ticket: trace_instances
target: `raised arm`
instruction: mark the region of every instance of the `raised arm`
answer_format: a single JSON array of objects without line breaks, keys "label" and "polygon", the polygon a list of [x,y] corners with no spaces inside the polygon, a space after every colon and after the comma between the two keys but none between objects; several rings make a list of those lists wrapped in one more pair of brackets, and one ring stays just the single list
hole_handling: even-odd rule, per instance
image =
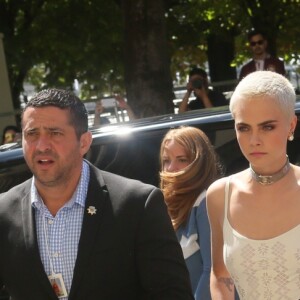
[{"label": "raised arm", "polygon": [[202,88],[194,89],[194,93],[196,97],[202,101],[204,108],[208,108],[213,107],[213,105],[211,99],[209,98],[208,91],[204,86],[200,87]]},{"label": "raised arm", "polygon": [[104,110],[102,104],[101,100],[97,100],[99,101],[96,101],[95,106],[94,118],[94,122],[93,124],[94,126],[98,126],[101,125],[101,119],[100,115],[103,111]]},{"label": "raised arm", "polygon": [[136,117],[132,109],[128,103],[127,103],[123,97],[119,95],[115,95],[115,98],[118,103],[119,107],[126,110],[127,112],[127,114],[129,118],[129,120],[135,120],[136,118]]},{"label": "raised arm", "polygon": [[209,188],[207,192],[207,208],[211,231],[212,264],[210,284],[211,294],[213,300],[234,300],[234,285],[230,275],[224,263],[223,256],[223,232],[224,210],[224,198],[225,180],[221,179],[212,184]]},{"label": "raised arm", "polygon": [[179,113],[181,113],[189,110],[188,104],[189,100],[190,97],[193,90],[192,83],[190,82],[188,82],[186,87],[187,89],[187,90],[180,104],[179,105]]}]

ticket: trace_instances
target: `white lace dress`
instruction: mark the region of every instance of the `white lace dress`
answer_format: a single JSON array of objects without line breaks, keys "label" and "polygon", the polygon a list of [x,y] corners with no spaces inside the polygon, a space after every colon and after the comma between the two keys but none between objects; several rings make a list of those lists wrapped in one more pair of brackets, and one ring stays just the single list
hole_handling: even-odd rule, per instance
[{"label": "white lace dress", "polygon": [[297,226],[285,233],[274,238],[266,240],[256,240],[250,239],[240,234],[234,230],[229,222],[227,217],[229,197],[229,180],[225,192],[225,214],[223,228],[224,245],[223,250],[223,255],[225,264],[233,280],[241,300],[290,300],[300,300],[300,225]]}]

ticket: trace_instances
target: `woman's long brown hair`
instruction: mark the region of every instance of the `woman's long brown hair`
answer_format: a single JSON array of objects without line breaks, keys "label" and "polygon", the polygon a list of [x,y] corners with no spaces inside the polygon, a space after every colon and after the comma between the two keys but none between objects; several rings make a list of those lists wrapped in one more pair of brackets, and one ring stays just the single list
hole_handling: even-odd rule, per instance
[{"label": "woman's long brown hair", "polygon": [[[160,173],[160,187],[163,192],[166,204],[168,208],[168,212],[172,221],[174,229],[177,230],[186,221],[191,210],[197,198],[201,192],[208,188],[209,185],[219,177],[221,168],[215,151],[213,147],[205,133],[199,129],[194,127],[182,127],[169,130],[165,136],[161,144],[160,153],[161,172]],[[164,169],[162,157],[166,143],[171,140],[174,140],[180,145],[184,147],[186,152],[187,157],[191,163],[185,168],[177,172],[167,172],[162,169]]]}]

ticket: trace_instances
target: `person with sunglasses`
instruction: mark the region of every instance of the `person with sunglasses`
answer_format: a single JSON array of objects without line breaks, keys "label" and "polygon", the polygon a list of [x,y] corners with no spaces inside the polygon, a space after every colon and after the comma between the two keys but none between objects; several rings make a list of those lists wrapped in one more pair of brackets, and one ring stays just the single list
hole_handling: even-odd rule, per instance
[{"label": "person with sunglasses", "polygon": [[21,131],[17,126],[13,125],[9,125],[5,127],[3,131],[1,145],[18,142],[19,141],[21,140]]},{"label": "person with sunglasses", "polygon": [[285,72],[284,62],[278,58],[270,55],[267,50],[268,44],[267,38],[263,32],[256,30],[252,30],[254,31],[249,32],[248,37],[249,46],[251,51],[253,55],[253,59],[251,60],[242,67],[239,77],[239,80],[243,79],[247,75],[255,71],[259,71],[266,70],[273,71],[280,74],[284,76]]}]

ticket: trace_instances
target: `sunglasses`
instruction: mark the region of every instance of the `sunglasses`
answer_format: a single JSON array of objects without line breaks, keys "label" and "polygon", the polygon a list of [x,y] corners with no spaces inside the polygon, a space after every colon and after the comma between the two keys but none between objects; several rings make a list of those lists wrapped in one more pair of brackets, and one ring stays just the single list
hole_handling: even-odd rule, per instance
[{"label": "sunglasses", "polygon": [[16,137],[16,135],[12,133],[6,133],[4,137],[6,142],[9,143],[9,142],[13,142],[15,137]]},{"label": "sunglasses", "polygon": [[252,47],[258,45],[262,45],[264,42],[264,40],[257,40],[259,41],[254,41],[250,42],[250,44]]}]

